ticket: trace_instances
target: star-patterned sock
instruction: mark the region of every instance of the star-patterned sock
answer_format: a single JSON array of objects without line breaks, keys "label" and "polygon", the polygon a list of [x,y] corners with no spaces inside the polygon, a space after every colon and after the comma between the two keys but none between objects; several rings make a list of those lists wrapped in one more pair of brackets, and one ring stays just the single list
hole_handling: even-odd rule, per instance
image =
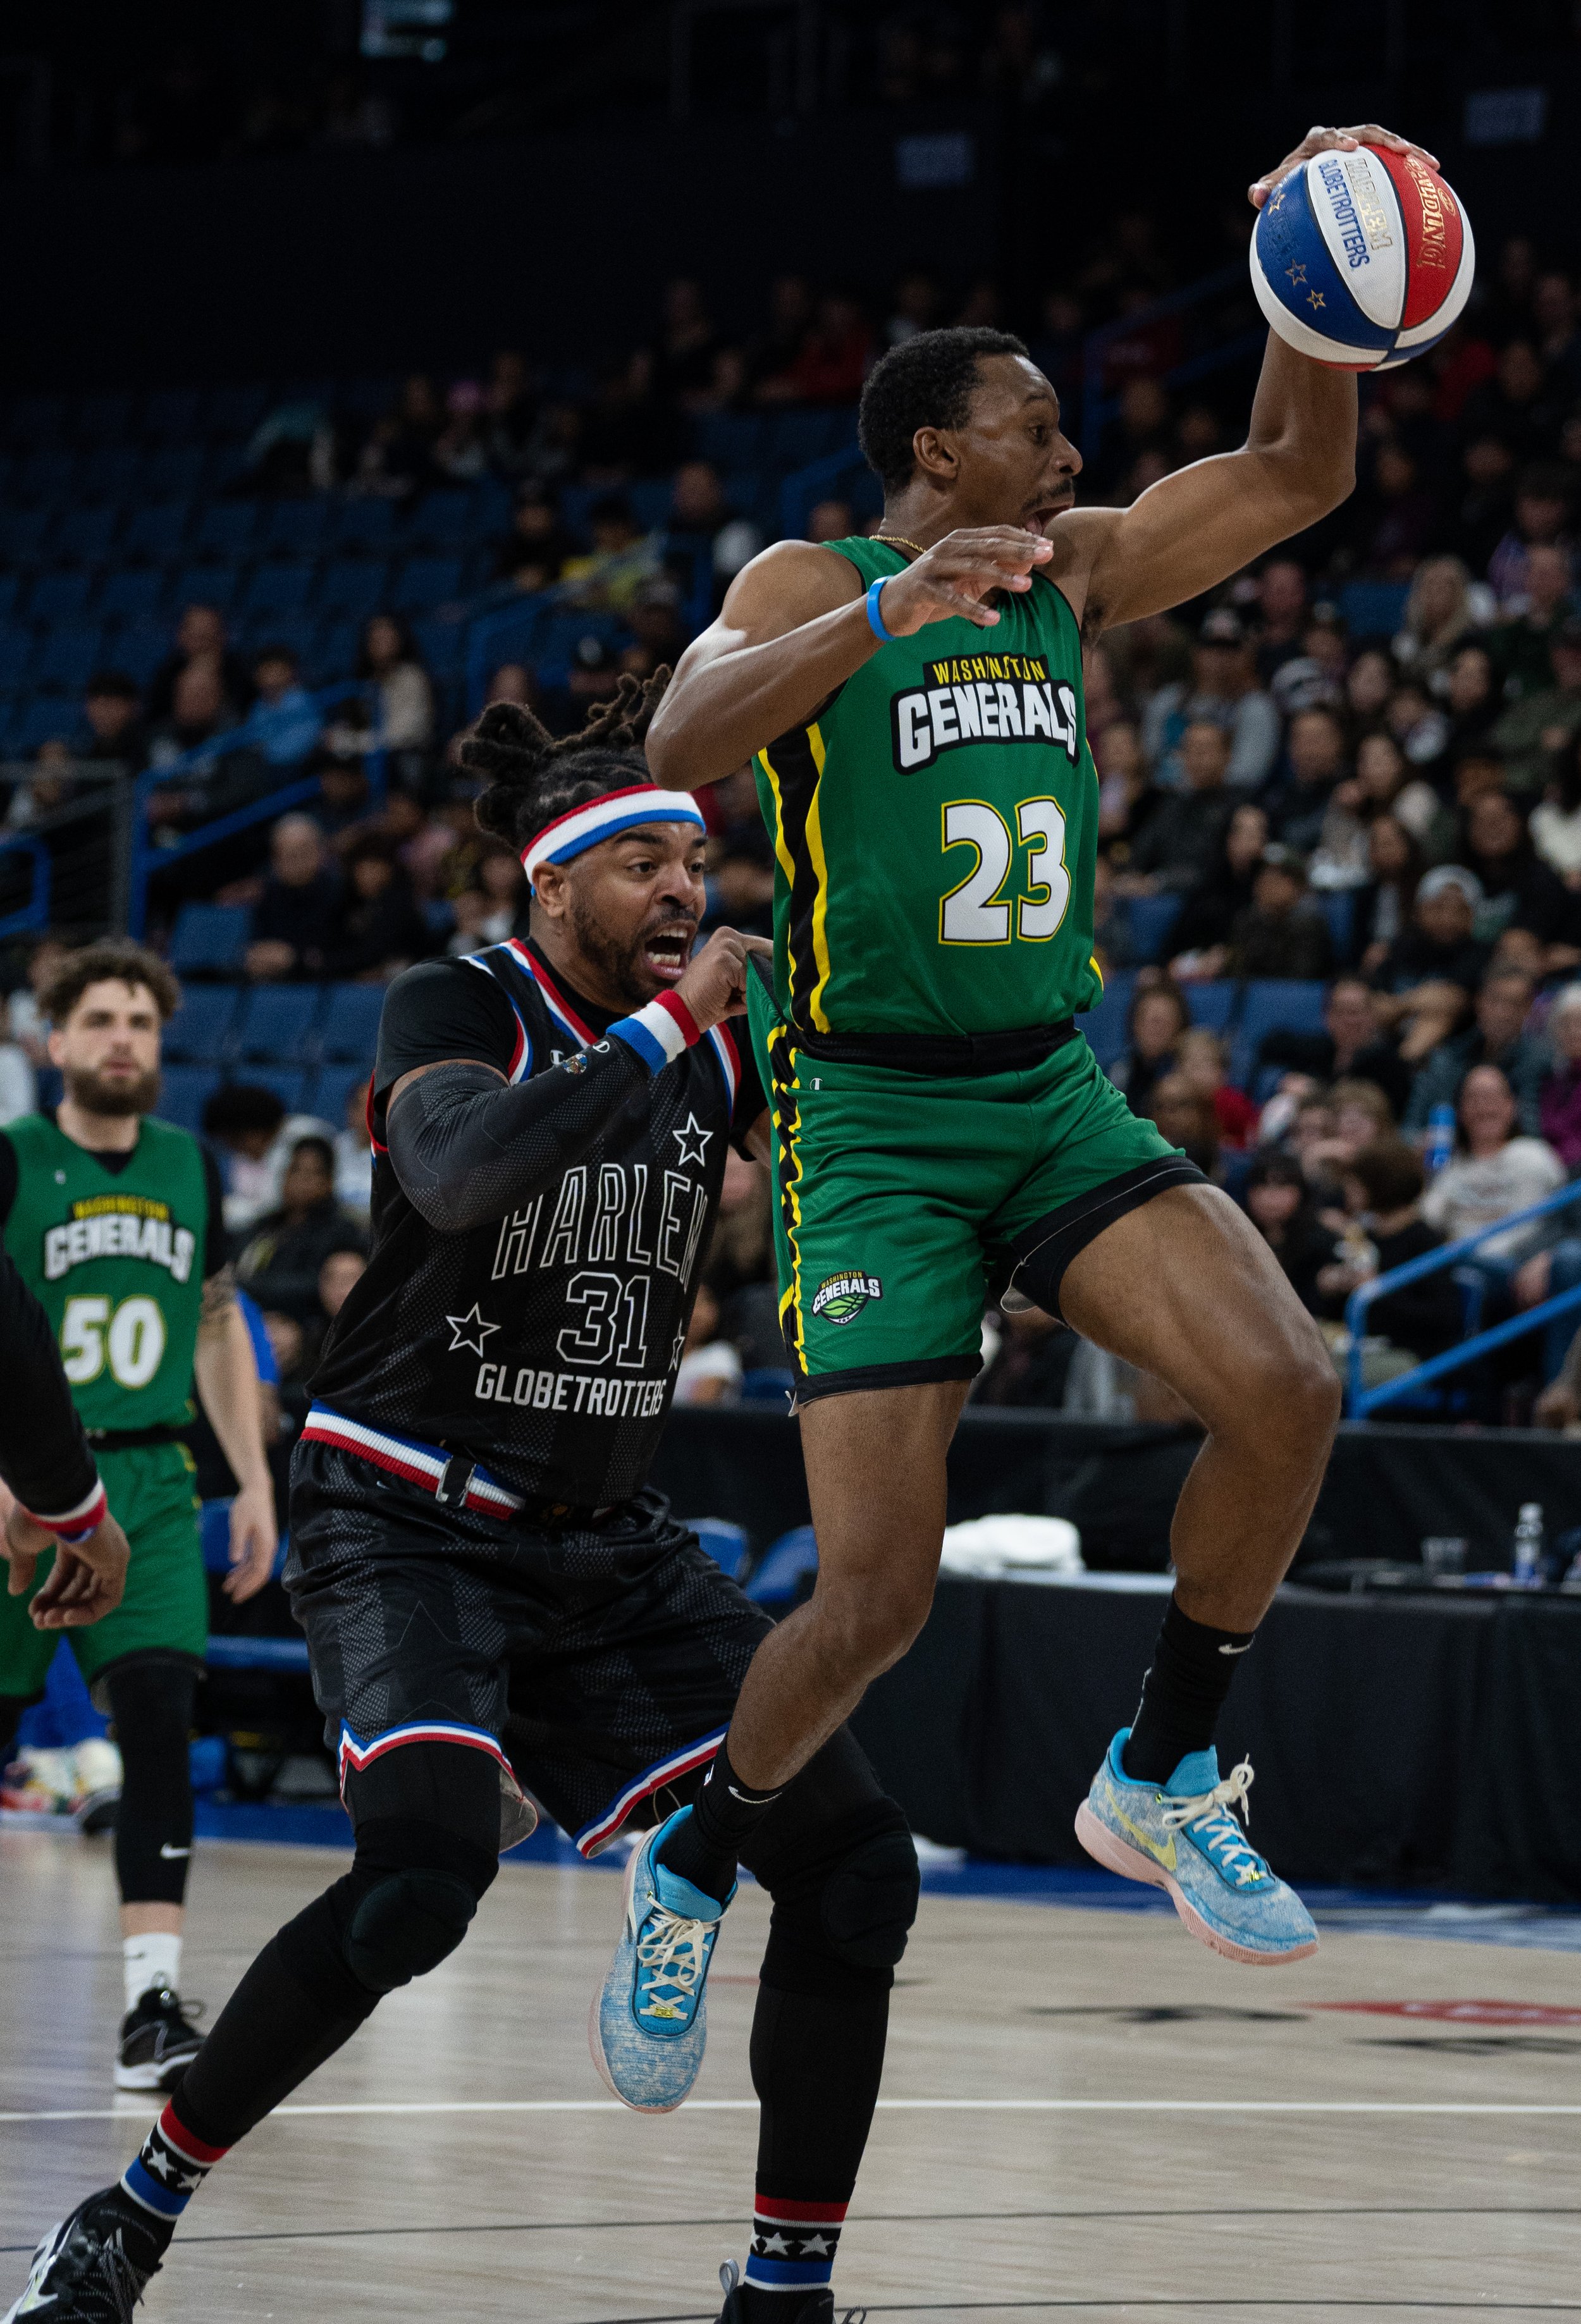
[{"label": "star-patterned sock", "polygon": [[808,2293],[829,2284],[847,2204],[778,2198],[760,2189],[755,2196],[754,2234],[744,2280],[748,2291],[748,2313],[760,2307],[754,2294]]},{"label": "star-patterned sock", "polygon": [[201,2142],[181,2124],[171,2101],[165,2107],[141,2150],[122,2177],[121,2187],[143,2209],[166,2224],[166,2241],[192,2195],[199,2189],[212,2166],[229,2150]]}]

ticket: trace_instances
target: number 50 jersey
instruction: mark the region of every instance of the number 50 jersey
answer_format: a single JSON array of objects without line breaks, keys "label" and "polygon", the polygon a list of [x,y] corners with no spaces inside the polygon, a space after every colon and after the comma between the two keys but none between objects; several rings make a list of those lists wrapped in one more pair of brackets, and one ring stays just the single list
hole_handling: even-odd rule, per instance
[{"label": "number 50 jersey", "polygon": [[[760,804],[775,849],[775,982],[781,1014],[800,1033],[957,1037],[1057,1023],[1095,1004],[1103,987],[1093,956],[1093,897],[1098,785],[1086,739],[1079,627],[1061,591],[1037,572],[1030,592],[998,596],[994,627],[950,618],[881,646],[808,724],[785,733],[755,758]],[[892,544],[864,537],[827,544],[869,582],[900,574],[911,559]]]},{"label": "number 50 jersey", "polygon": [[[513,940],[462,961],[424,963],[393,981],[384,1010],[369,1119],[374,1154],[371,1262],[336,1319],[310,1388],[342,1416],[466,1454],[519,1495],[579,1506],[619,1502],[643,1488],[657,1446],[724,1176],[727,1142],[740,1144],[766,1103],[754,1070],[726,1025],[717,1028],[658,1071],[609,1027],[616,1019],[564,987],[533,947]],[[543,1174],[532,1200],[466,1233],[431,1228],[407,1198],[383,1144],[387,1094],[404,1073],[448,1059],[478,1059],[516,1083],[541,1083]]]}]

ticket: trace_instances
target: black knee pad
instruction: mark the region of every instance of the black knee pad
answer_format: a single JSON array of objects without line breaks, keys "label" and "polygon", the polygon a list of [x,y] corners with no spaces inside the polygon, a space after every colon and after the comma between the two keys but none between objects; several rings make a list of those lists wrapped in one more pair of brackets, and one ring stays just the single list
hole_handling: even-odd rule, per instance
[{"label": "black knee pad", "polygon": [[770,1882],[775,1903],[763,1973],[764,1982],[787,1990],[837,1994],[892,1982],[893,1969],[902,1957],[920,1893],[915,1848],[903,1817],[893,1803],[882,1798],[826,1834],[830,1845],[799,1866],[777,1865]]},{"label": "black knee pad", "polygon": [[829,1876],[822,1895],[822,1923],[828,1942],[838,1958],[857,1967],[893,1969],[903,1956],[920,1899],[920,1872],[913,1840],[897,1809],[895,1826],[874,1834],[847,1855]]},{"label": "black knee pad", "polygon": [[460,1944],[480,1901],[476,1887],[452,1871],[408,1868],[378,1879],[356,1904],[345,1941],[347,1961],[358,1983],[375,1995],[387,1993],[433,1969]]}]

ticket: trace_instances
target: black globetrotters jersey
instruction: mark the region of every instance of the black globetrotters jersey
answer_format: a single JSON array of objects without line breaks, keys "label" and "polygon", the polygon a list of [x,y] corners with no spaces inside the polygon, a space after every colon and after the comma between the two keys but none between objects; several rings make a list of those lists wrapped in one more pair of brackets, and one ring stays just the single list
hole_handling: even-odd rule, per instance
[{"label": "black globetrotters jersey", "polygon": [[[739,1146],[766,1103],[747,1048],[722,1024],[656,1071],[641,1038],[604,1038],[615,1019],[560,985],[534,947],[513,940],[463,960],[421,964],[394,980],[383,1011],[370,1116],[374,1155],[370,1264],[336,1319],[310,1387],[337,1414],[471,1458],[515,1494],[586,1507],[623,1501],[643,1487],[662,1431],[698,1276],[718,1203],[728,1140]],[[457,1057],[494,1065],[513,1083],[543,1080],[543,1178],[530,1203],[467,1232],[439,1232],[410,1204],[383,1145],[387,1093],[407,1071]]]}]

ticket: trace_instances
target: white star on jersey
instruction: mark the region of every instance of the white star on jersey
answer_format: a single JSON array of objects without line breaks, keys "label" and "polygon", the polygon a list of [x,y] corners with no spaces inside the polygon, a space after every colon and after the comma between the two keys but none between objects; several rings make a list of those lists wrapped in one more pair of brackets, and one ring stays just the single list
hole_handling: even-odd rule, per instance
[{"label": "white star on jersey", "polygon": [[467,1347],[483,1357],[486,1337],[503,1327],[481,1318],[479,1305],[476,1301],[466,1315],[460,1316],[447,1314],[445,1319],[453,1332],[449,1353]]},{"label": "white star on jersey", "polygon": [[[689,1111],[685,1125],[671,1131],[680,1145],[680,1161],[682,1166],[693,1160],[700,1167],[706,1167],[706,1148],[715,1132],[702,1128],[697,1121],[695,1112]],[[696,1143],[697,1152],[691,1152],[691,1141]]]}]

